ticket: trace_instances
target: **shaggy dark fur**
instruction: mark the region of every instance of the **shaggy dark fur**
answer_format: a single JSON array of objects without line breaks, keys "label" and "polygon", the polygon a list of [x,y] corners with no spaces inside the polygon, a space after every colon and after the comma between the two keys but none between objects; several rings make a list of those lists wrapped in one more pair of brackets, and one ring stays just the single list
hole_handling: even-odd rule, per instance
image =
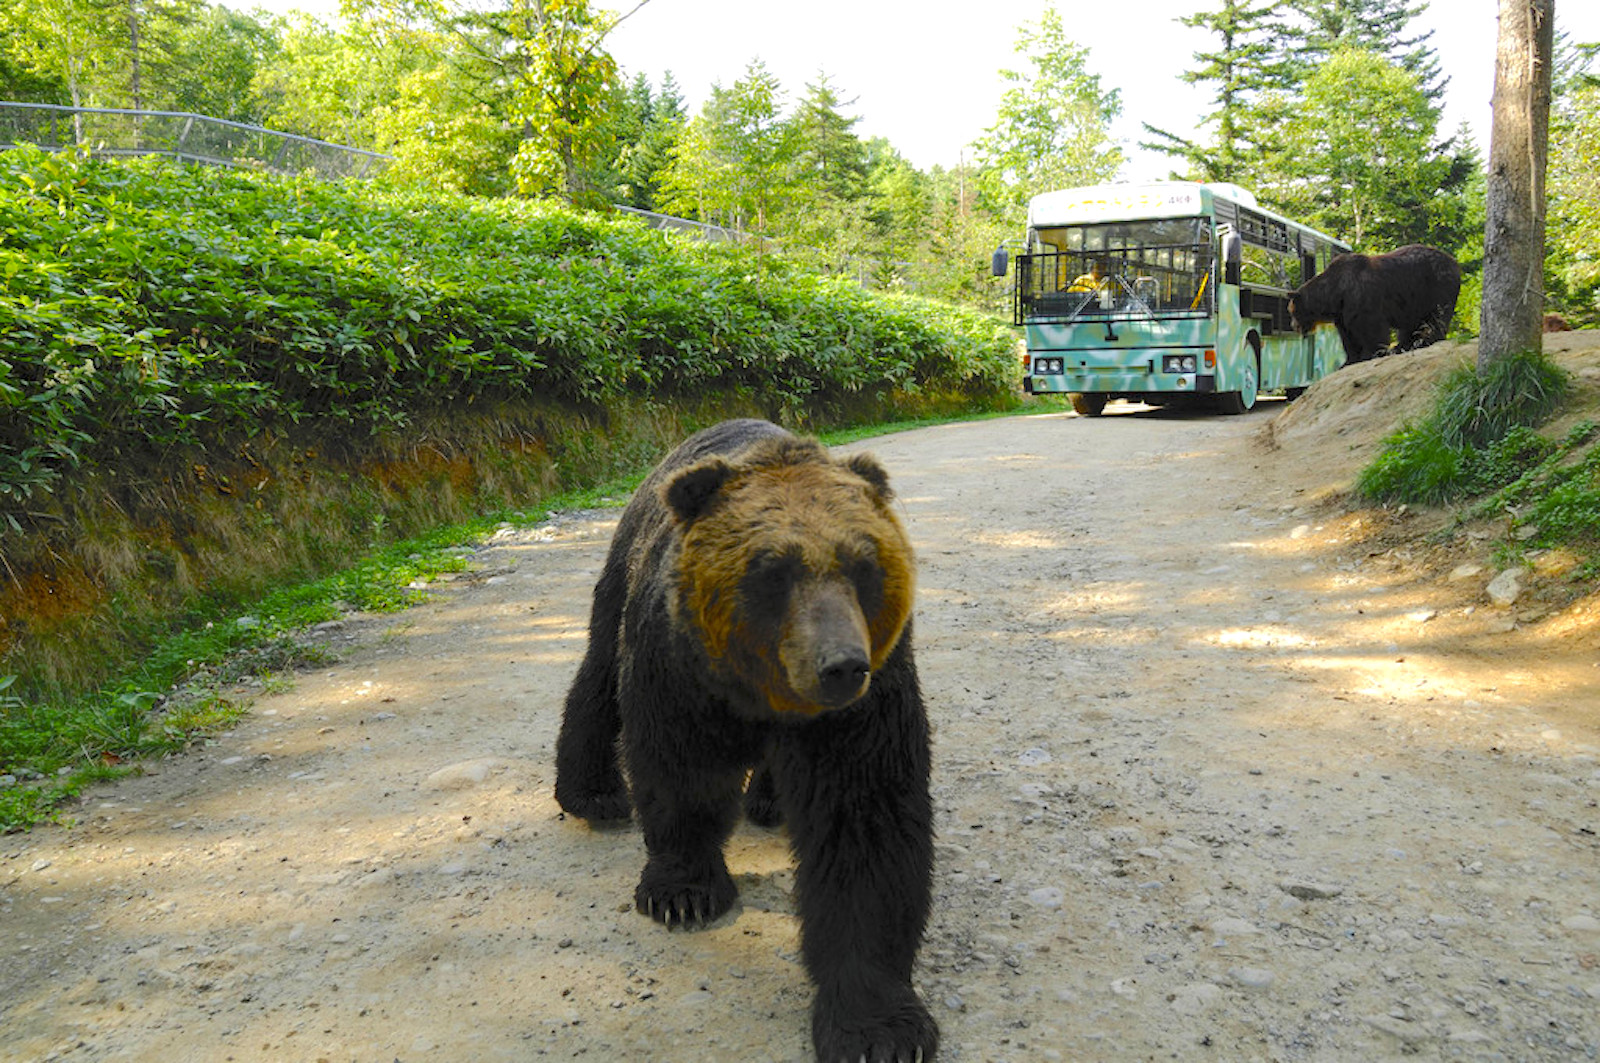
[{"label": "shaggy dark fur", "polygon": [[1336,256],[1325,270],[1290,295],[1289,309],[1295,328],[1308,335],[1319,322],[1332,322],[1338,330],[1349,364],[1390,353],[1390,333],[1396,333],[1396,353],[1424,347],[1446,337],[1459,295],[1461,268],[1454,258],[1439,249],[1423,245],[1408,245],[1390,253],[1373,255],[1347,254]]},{"label": "shaggy dark fur", "polygon": [[567,812],[593,821],[639,816],[649,857],[634,897],[639,910],[670,926],[702,926],[728,911],[737,895],[722,848],[737,819],[747,772],[756,767],[745,802],[753,820],[787,823],[797,863],[796,894],[804,963],[817,988],[811,1023],[817,1056],[828,1061],[931,1059],[939,1043],[936,1025],[911,985],[911,971],[929,911],[932,848],[928,728],[913,656],[909,618],[913,578],[910,545],[891,507],[887,474],[870,456],[834,461],[821,446],[761,421],[731,421],[690,437],[645,481],[625,511],[595,591],[587,652],[568,696],[557,748],[556,798]]}]

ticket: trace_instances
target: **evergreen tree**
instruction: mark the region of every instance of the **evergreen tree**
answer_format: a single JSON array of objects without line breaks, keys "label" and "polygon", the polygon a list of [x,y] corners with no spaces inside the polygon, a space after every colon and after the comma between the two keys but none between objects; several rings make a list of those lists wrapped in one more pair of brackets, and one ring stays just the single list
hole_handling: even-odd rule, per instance
[{"label": "evergreen tree", "polygon": [[841,102],[827,75],[822,73],[816,82],[809,84],[791,122],[794,136],[795,181],[813,197],[842,202],[860,198],[865,184],[867,167],[865,147],[852,130],[860,118],[840,114]]},{"label": "evergreen tree", "polygon": [[1428,8],[1425,0],[1296,0],[1291,5],[1300,18],[1284,24],[1283,45],[1285,53],[1302,69],[1313,70],[1339,50],[1354,46],[1377,52],[1414,76],[1432,106],[1439,107],[1449,78],[1441,78],[1436,50],[1428,42],[1434,31],[1412,34],[1410,22]]},{"label": "evergreen tree", "polygon": [[870,248],[876,259],[873,281],[879,287],[918,286],[922,280],[919,264],[928,258],[928,220],[933,204],[932,187],[929,178],[910,163],[885,138],[873,138],[864,144],[867,168],[866,191],[867,220],[872,232]]},{"label": "evergreen tree", "polygon": [[1549,131],[1545,281],[1548,302],[1578,325],[1600,324],[1600,78],[1592,72],[1600,45],[1575,46],[1561,34],[1556,35]]},{"label": "evergreen tree", "polygon": [[1144,130],[1159,140],[1141,145],[1185,160],[1191,178],[1249,183],[1275,123],[1265,112],[1264,94],[1287,84],[1293,77],[1272,43],[1282,31],[1279,1],[1255,5],[1237,0],[1224,0],[1220,10],[1179,17],[1178,21],[1187,27],[1205,29],[1218,39],[1215,50],[1193,53],[1199,66],[1180,75],[1188,84],[1215,84],[1214,108],[1203,120],[1214,129],[1211,144],[1203,144],[1145,123]]},{"label": "evergreen tree", "polygon": [[643,74],[635,76],[617,113],[615,137],[618,151],[611,165],[610,184],[613,200],[621,205],[652,211],[658,209],[661,172],[669,161],[671,148],[681,133],[685,120],[682,96],[671,73],[666,72],[660,90],[654,89]]}]

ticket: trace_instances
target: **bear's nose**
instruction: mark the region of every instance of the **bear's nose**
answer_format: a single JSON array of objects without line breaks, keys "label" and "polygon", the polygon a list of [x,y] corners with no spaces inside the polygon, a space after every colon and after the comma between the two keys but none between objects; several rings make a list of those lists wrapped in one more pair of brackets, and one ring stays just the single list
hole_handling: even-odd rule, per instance
[{"label": "bear's nose", "polygon": [[819,662],[818,681],[823,700],[829,705],[841,706],[859,697],[863,690],[870,673],[869,661],[858,649],[846,649],[827,655]]}]

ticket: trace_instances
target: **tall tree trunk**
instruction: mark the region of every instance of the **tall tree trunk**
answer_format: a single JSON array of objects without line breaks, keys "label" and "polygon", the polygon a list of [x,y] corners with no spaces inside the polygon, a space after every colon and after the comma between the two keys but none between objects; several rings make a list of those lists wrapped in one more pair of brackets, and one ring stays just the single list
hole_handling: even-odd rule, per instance
[{"label": "tall tree trunk", "polygon": [[1487,187],[1485,244],[1478,366],[1480,372],[1498,359],[1517,352],[1542,350],[1545,184],[1553,44],[1554,0],[1500,0],[1490,159]]},{"label": "tall tree trunk", "polygon": [[140,20],[137,0],[129,0],[127,18],[129,37],[131,107],[136,110],[143,110],[140,32]]}]

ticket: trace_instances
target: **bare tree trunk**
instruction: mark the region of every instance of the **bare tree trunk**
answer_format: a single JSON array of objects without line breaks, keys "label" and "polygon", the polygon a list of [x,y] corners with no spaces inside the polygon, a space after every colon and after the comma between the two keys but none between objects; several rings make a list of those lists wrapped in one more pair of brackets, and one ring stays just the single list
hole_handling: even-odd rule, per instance
[{"label": "bare tree trunk", "polygon": [[127,18],[130,47],[130,73],[131,107],[136,110],[143,110],[141,57],[140,42],[140,16],[137,0],[129,0]]},{"label": "bare tree trunk", "polygon": [[1486,212],[1485,250],[1478,364],[1480,373],[1496,360],[1517,352],[1542,350],[1545,183],[1553,42],[1554,0],[1499,0],[1499,23]]}]

